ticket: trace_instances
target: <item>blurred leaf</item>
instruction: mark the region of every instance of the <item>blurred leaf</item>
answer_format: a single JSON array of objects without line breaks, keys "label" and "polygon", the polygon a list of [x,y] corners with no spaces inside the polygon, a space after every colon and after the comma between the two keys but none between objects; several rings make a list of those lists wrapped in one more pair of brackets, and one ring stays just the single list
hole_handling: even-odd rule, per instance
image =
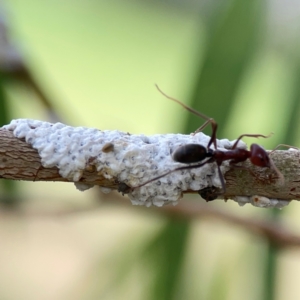
[{"label": "blurred leaf", "polygon": [[[121,251],[119,248],[112,252],[105,259],[101,258],[99,261],[99,267],[92,270],[86,279],[86,289],[80,291],[85,299],[122,299],[122,293],[120,298],[119,297],[123,287],[127,292],[132,278],[137,270],[144,282],[139,282],[139,287],[142,297],[139,299],[159,300],[184,299],[179,294],[181,286],[182,267],[185,257],[185,252],[190,224],[189,221],[181,219],[168,219],[166,223],[154,236],[150,232],[150,239],[145,241],[141,237],[124,244],[122,243]],[[103,273],[100,269],[108,270],[105,280],[102,280]],[[136,295],[136,291],[130,291],[129,295]],[[110,274],[110,268],[114,268],[114,272]],[[102,285],[97,284],[100,280]]]},{"label": "blurred leaf", "polygon": [[292,99],[288,100],[287,98],[286,102],[289,103],[290,109],[290,115],[288,119],[283,121],[288,123],[288,125],[285,134],[284,143],[290,145],[295,145],[299,147],[300,145],[298,145],[299,141],[299,127],[300,99],[300,87],[299,83],[300,73],[300,62],[295,60],[294,62],[296,67],[296,70],[294,78],[294,87],[291,95]]},{"label": "blurred leaf", "polygon": [[[9,116],[7,99],[5,96],[4,90],[4,86],[5,82],[3,74],[0,73],[0,127],[8,123],[9,123]],[[10,180],[1,180],[1,184],[6,194],[2,196],[0,200],[3,204],[8,205],[16,204],[15,203],[16,199],[13,194],[16,190],[16,184],[14,181]]]},{"label": "blurred leaf", "polygon": [[[215,21],[215,28],[209,32],[210,34],[207,39],[206,54],[198,70],[194,85],[194,90],[192,93],[191,106],[197,110],[216,120],[219,126],[218,137],[222,136],[222,129],[224,127],[233,107],[236,94],[240,87],[244,75],[252,61],[253,56],[259,48],[259,40],[261,36],[262,23],[265,3],[259,0],[251,1],[244,1],[234,0],[228,10],[219,11],[220,15],[216,16]],[[212,289],[210,299],[224,299],[228,293],[222,274],[224,270],[219,269],[211,285]],[[193,132],[204,122],[199,122],[199,119],[190,116],[185,127],[185,132]],[[211,128],[205,130],[211,135]],[[270,286],[271,290],[275,286]]]},{"label": "blurred leaf", "polygon": [[209,290],[209,295],[207,296],[207,300],[218,300],[229,299],[228,294],[229,296],[229,281],[227,268],[222,265],[222,261],[221,260],[219,265],[218,263],[218,268],[214,270],[214,274],[213,279],[210,283]]},{"label": "blurred leaf", "polygon": [[[244,1],[234,0],[229,9],[220,11],[220,15],[215,18],[215,29],[210,31],[211,35],[207,39],[206,53],[203,61],[196,72],[195,85],[192,98],[190,102],[192,107],[215,119],[219,125],[219,132],[218,136],[222,135],[222,127],[225,123],[232,108],[234,99],[244,74],[253,56],[259,45],[258,43],[260,35],[263,11],[264,1],[255,0],[253,1]],[[186,132],[193,132],[203,123],[191,118],[187,121]]]},{"label": "blurred leaf", "polygon": [[[299,135],[299,123],[300,101],[300,87],[299,82],[300,70],[300,66],[299,62],[296,58],[294,61],[296,67],[296,71],[294,76],[295,80],[294,81],[293,90],[291,94],[291,99],[286,99],[286,103],[289,103],[290,109],[290,117],[286,120],[289,126],[286,126],[286,130],[282,137],[285,144],[290,145],[296,145],[299,141],[298,137]],[[266,269],[265,284],[265,292],[264,299],[268,300],[272,300],[276,298],[275,292],[276,292],[278,268],[278,257],[280,252],[280,248],[273,244],[267,243],[266,253],[265,268]],[[277,209],[273,209],[268,212],[274,221],[280,222],[280,218],[282,217],[283,211]]]},{"label": "blurred leaf", "polygon": [[153,281],[147,294],[149,295],[148,299],[164,300],[167,299],[182,299],[177,293],[179,292],[180,280],[182,273],[182,267],[184,260],[190,226],[190,221],[181,219],[169,219],[167,223],[159,233],[148,245],[142,255],[142,259],[147,262],[148,266],[153,269],[155,275],[154,276]]},{"label": "blurred leaf", "polygon": [[4,75],[0,74],[0,126],[2,126],[8,123],[9,122],[8,109],[8,108],[4,92],[4,81],[3,76]]},{"label": "blurred leaf", "polygon": [[[275,295],[276,289],[277,283],[276,285],[276,280],[278,268],[278,258],[279,250],[280,250],[276,245],[269,243],[267,243],[266,254],[266,258],[264,262],[265,268],[266,270],[264,278],[265,280],[263,283],[264,291],[264,295],[263,299],[266,300],[272,300],[276,299]],[[270,213],[275,220],[277,218],[279,221],[280,216],[278,213],[277,214],[274,208]]]}]

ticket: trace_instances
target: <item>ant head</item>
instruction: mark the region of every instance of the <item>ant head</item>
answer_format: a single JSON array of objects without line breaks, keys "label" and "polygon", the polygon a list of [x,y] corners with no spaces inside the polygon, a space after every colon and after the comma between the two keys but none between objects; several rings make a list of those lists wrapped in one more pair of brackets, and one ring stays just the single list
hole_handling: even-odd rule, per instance
[{"label": "ant head", "polygon": [[206,147],[203,146],[199,144],[186,144],[176,149],[172,155],[173,160],[177,162],[184,163],[194,163],[199,162],[205,159],[206,158],[211,156],[207,151]]},{"label": "ant head", "polygon": [[262,147],[257,144],[253,144],[250,146],[250,150],[251,154],[250,160],[252,164],[261,167],[271,167],[270,159],[267,153]]},{"label": "ant head", "polygon": [[271,168],[275,171],[278,176],[280,184],[283,184],[284,182],[284,177],[280,171],[277,168],[272,160],[268,155],[266,151],[260,146],[256,144],[252,144],[250,148],[251,155],[250,159],[252,163],[253,164],[257,166],[263,167],[267,167]]}]

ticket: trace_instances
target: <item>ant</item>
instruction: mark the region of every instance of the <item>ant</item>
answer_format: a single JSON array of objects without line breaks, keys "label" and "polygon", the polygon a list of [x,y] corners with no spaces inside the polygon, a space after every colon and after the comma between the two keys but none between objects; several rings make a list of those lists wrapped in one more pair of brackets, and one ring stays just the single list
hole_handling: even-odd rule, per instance
[{"label": "ant", "polygon": [[[181,146],[174,151],[172,155],[173,160],[180,163],[190,164],[193,163],[199,163],[196,164],[179,167],[169,171],[159,176],[153,178],[137,186],[131,188],[131,190],[138,188],[163,177],[175,171],[198,168],[210,163],[216,163],[217,165],[218,173],[222,187],[222,194],[224,194],[226,190],[225,183],[220,167],[224,161],[229,161],[230,166],[235,168],[246,169],[245,167],[236,165],[249,159],[253,165],[263,168],[271,168],[276,172],[280,179],[284,178],[273,162],[264,148],[255,143],[251,144],[250,150],[237,148],[239,141],[244,137],[251,137],[258,138],[260,137],[267,138],[271,135],[266,136],[259,134],[244,134],[240,135],[233,145],[231,149],[226,151],[220,150],[217,147],[216,135],[218,126],[215,120],[203,114],[184,104],[178,100],[167,95],[156,85],[156,87],[160,93],[170,100],[174,101],[190,112],[206,120],[204,124],[195,131],[195,133],[202,131],[208,124],[211,124],[212,130],[212,134],[206,148],[205,146],[198,144],[188,144]],[[207,201],[213,200],[208,197]],[[213,145],[215,149],[209,147]]]}]

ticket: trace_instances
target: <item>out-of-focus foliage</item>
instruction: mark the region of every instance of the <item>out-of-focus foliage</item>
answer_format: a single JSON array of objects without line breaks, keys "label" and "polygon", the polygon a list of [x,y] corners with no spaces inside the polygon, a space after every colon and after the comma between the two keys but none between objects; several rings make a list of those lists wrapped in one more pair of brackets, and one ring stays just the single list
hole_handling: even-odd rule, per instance
[{"label": "out-of-focus foliage", "polygon": [[[155,82],[168,94],[186,102],[194,108],[216,119],[219,125],[218,137],[233,139],[244,133],[275,133],[274,137],[261,143],[273,148],[278,142],[298,145],[299,87],[299,46],[297,41],[300,11],[298,3],[287,1],[162,1],[63,1],[11,0],[6,2],[12,40],[23,55],[29,77],[43,93],[32,87],[26,90],[19,82],[0,81],[0,116],[3,123],[8,122],[8,110],[14,118],[23,117],[49,119],[54,110],[66,123],[143,133],[172,132],[193,132],[204,121],[183,111],[173,103],[164,99],[153,87]],[[103,206],[101,212],[80,213],[74,218],[65,218],[59,231],[51,222],[39,223],[34,220],[22,220],[34,228],[25,240],[26,228],[19,231],[0,231],[0,239],[6,241],[0,256],[5,258],[0,264],[3,268],[0,272],[0,298],[9,299],[63,299],[212,299],[262,299],[289,298],[299,287],[288,276],[297,278],[300,268],[295,269],[296,255],[283,256],[271,245],[244,232],[206,220],[194,220],[149,216],[151,211],[145,208],[136,213],[114,207]],[[31,200],[33,207],[55,206],[90,205],[99,197],[97,192],[80,194],[66,184],[29,183],[19,186],[23,197]],[[245,216],[269,216],[264,211],[249,207],[241,209],[232,203],[209,203]],[[14,270],[23,270],[21,277],[7,272],[15,258],[23,258]],[[287,273],[278,264],[278,259],[292,261],[293,276],[286,263]],[[203,201],[199,198],[185,197],[184,201]],[[297,210],[294,204],[293,211],[286,209],[289,217]],[[42,101],[38,102],[38,98],[47,99],[49,106]],[[30,248],[30,236],[33,240],[34,250]],[[5,279],[15,288],[10,289]],[[30,270],[37,270],[37,276]],[[295,221],[294,228],[300,225]]]}]

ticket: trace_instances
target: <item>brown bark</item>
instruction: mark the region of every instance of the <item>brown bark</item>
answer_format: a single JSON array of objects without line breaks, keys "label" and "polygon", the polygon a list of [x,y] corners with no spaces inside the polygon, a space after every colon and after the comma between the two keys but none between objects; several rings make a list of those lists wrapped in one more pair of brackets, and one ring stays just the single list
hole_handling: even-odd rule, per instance
[{"label": "brown bark", "polygon": [[[225,198],[231,198],[235,196],[249,196],[258,195],[270,198],[283,199],[287,200],[300,199],[300,172],[299,168],[300,152],[296,151],[275,151],[271,156],[275,164],[284,177],[284,181],[281,185],[276,174],[272,169],[254,167],[248,162],[242,164],[247,169],[232,169],[225,174],[226,186],[226,191]],[[35,181],[63,181],[67,182],[70,181],[60,176],[58,168],[54,167],[50,168],[45,168],[41,165],[41,161],[38,152],[23,140],[14,137],[12,132],[0,128],[0,178],[9,179]],[[90,168],[90,170],[85,170],[80,182],[95,185],[117,189],[118,185],[115,178],[109,180],[104,178],[100,173]]]}]

